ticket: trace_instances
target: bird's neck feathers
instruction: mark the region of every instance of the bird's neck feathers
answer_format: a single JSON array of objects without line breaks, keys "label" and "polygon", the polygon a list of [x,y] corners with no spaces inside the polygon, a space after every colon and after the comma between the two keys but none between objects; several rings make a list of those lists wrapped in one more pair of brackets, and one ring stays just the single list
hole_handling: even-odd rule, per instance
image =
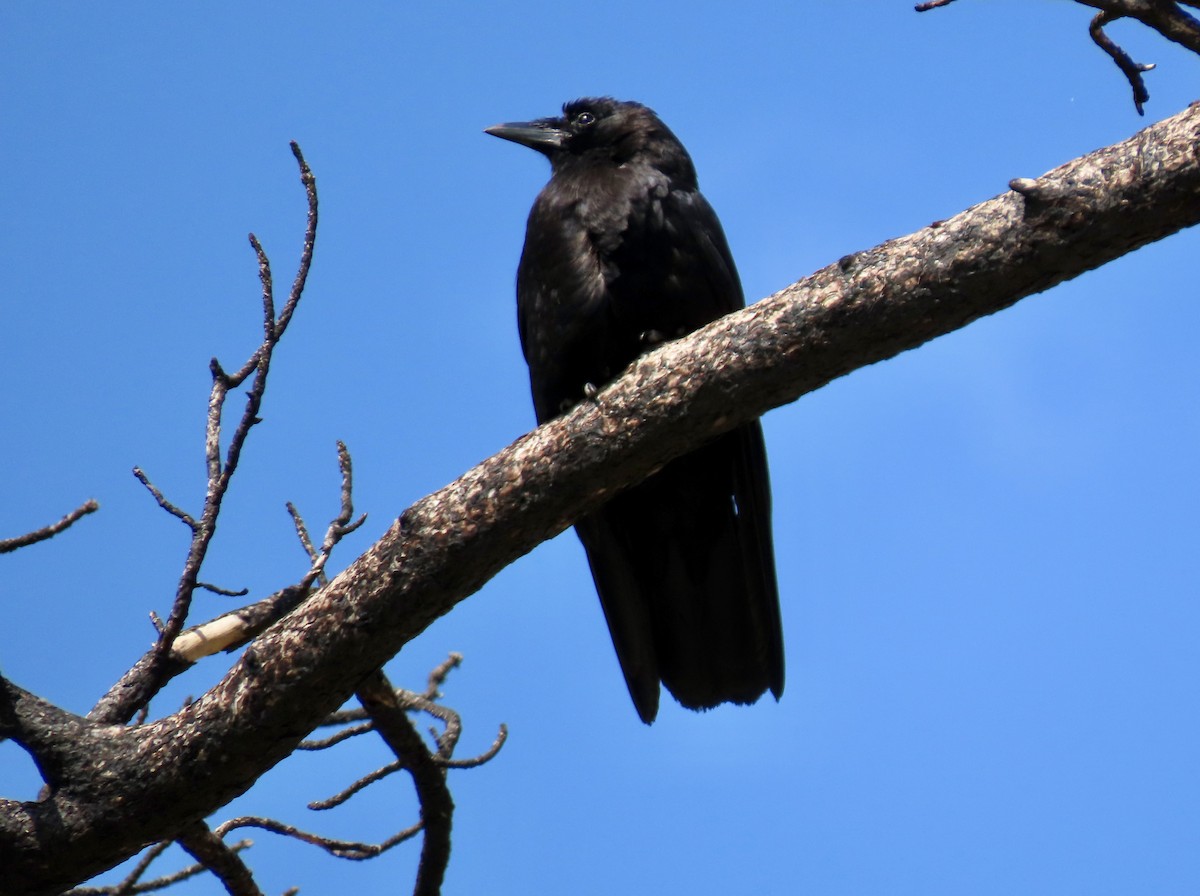
[{"label": "bird's neck feathers", "polygon": [[562,151],[550,157],[553,176],[569,178],[612,168],[643,167],[655,170],[668,178],[675,189],[697,190],[697,181],[694,166],[686,150],[663,124],[657,122],[657,127],[649,126],[628,131],[611,143],[590,146],[578,152]]}]

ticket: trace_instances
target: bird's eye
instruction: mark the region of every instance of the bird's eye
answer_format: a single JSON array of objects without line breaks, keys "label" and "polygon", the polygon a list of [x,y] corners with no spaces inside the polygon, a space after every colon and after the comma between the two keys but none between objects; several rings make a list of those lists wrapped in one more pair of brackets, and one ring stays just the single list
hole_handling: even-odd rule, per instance
[{"label": "bird's eye", "polygon": [[575,116],[575,123],[577,126],[584,127],[588,126],[594,123],[595,119],[595,115],[591,112],[587,111],[582,111]]}]

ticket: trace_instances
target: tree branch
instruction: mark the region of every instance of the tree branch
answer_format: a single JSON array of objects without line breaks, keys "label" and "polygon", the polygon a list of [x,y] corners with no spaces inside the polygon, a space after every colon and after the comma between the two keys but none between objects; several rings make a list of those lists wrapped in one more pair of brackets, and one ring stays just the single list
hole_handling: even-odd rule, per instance
[{"label": "tree branch", "polygon": [[52,893],[112,866],[149,842],[177,835],[249,787],[413,637],[511,562],[666,461],[711,437],[857,369],[920,345],[1200,220],[1200,107],[1193,107],[1116,145],[1094,152],[935,225],[844,259],[736,314],[652,351],[590,401],[519,440],[407,510],[374,547],[247,647],[242,657],[214,688],[172,716],[134,728],[99,725],[72,717],[82,755],[62,765],[61,784],[41,802],[0,802],[0,892]]},{"label": "tree branch", "polygon": [[[338,440],[337,449],[342,482],[340,493],[340,513],[329,523],[319,552],[312,544],[302,520],[291,503],[286,504],[310,560],[310,568],[299,582],[254,603],[226,613],[181,632],[174,642],[169,660],[159,661],[157,643],[116,683],[89,714],[90,719],[102,721],[120,714],[126,706],[141,699],[151,677],[149,668],[158,663],[153,679],[160,687],[201,658],[242,646],[296,606],[315,582],[328,583],[324,569],[334,549],[343,537],[357,530],[366,521],[366,513],[352,521],[352,465],[349,452],[344,443]],[[197,581],[195,586],[231,596],[240,596],[246,592],[228,592]]]},{"label": "tree branch", "polygon": [[373,858],[420,833],[421,827],[420,822],[396,833],[379,843],[340,840],[314,834],[269,818],[250,816],[242,816],[223,823],[214,830],[218,837],[238,828],[255,827],[311,845],[319,847],[335,857],[356,861],[361,861]]},{"label": "tree branch", "polygon": [[454,806],[445,778],[445,768],[435,762],[383,672],[379,670],[368,676],[358,688],[357,696],[374,723],[375,729],[410,773],[417,791],[424,837],[413,896],[438,896],[450,856],[450,836]]},{"label": "tree branch", "polygon": [[[208,480],[203,510],[196,519],[167,500],[139,467],[133,471],[160,506],[192,528],[192,538],[167,621],[159,627],[159,638],[151,652],[131,668],[95,706],[89,716],[97,721],[128,722],[171,677],[187,666],[187,655],[173,650],[187,620],[195,591],[200,586],[199,575],[215,532],[221,508],[251,428],[257,424],[273,354],[283,336],[301,296],[311,266],[319,209],[314,176],[295,141],[289,144],[299,167],[308,205],[306,232],[296,276],[283,312],[276,319],[271,269],[267,255],[253,233],[248,238],[258,260],[263,312],[263,341],[241,368],[232,375],[226,372],[215,357],[210,361],[211,385],[205,440],[205,457]],[[222,459],[220,446],[225,402],[229,390],[239,386],[253,374],[244,409]]]},{"label": "tree branch", "polygon": [[1197,7],[1196,2],[1175,2],[1171,0],[1075,0],[1083,5],[1100,10],[1114,20],[1125,17],[1134,19],[1172,41],[1195,53],[1200,54],[1200,21],[1183,9],[1181,5]]},{"label": "tree branch", "polygon": [[[187,866],[172,873],[143,882],[141,879],[148,870],[149,866],[157,859],[172,845],[172,841],[161,841],[147,849],[134,868],[124,879],[115,885],[99,887],[80,887],[68,891],[63,896],[131,896],[166,889],[183,881],[208,872],[208,867],[200,863]],[[242,852],[252,846],[251,841],[243,839],[227,847],[234,853]]]},{"label": "tree branch", "polygon": [[238,855],[236,850],[227,844],[204,823],[198,820],[182,832],[177,841],[182,848],[217,877],[231,896],[263,896],[248,867]]},{"label": "tree branch", "polygon": [[[1150,98],[1142,75],[1156,67],[1153,63],[1138,63],[1103,31],[1105,26],[1123,18],[1133,19],[1156,31],[1164,37],[1200,55],[1200,21],[1186,11],[1183,6],[1200,7],[1195,0],[1081,0],[1076,0],[1078,4],[1101,10],[1089,23],[1089,36],[1112,59],[1129,83],[1132,90],[1135,107],[1139,115],[1144,114],[1144,104]],[[949,5],[954,0],[931,0],[915,5],[916,12],[925,12]]]},{"label": "tree branch", "polygon": [[11,552],[35,543],[49,539],[68,528],[81,518],[99,509],[99,504],[94,500],[89,500],[56,522],[29,533],[9,539],[0,540],[0,554]]},{"label": "tree branch", "polygon": [[1101,11],[1092,20],[1089,26],[1089,34],[1098,47],[1108,54],[1128,81],[1132,91],[1135,108],[1139,115],[1144,115],[1144,105],[1149,99],[1149,93],[1142,75],[1146,72],[1153,70],[1156,66],[1151,63],[1139,63],[1132,59],[1127,52],[1108,37],[1104,27],[1123,15]]}]

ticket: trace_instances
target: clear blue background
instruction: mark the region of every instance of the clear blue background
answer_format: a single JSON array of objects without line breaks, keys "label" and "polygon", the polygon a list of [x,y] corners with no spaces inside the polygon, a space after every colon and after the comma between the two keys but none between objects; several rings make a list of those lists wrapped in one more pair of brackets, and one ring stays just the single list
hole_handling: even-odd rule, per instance
[{"label": "clear blue background", "polygon": [[[92,496],[103,509],[60,538],[0,559],[0,668],[18,683],[82,713],[152,641],[147,611],[168,609],[187,544],[183,526],[160,511],[128,472],[137,463],[179,505],[198,511],[203,491],[202,437],[210,355],[235,367],[259,341],[259,291],[247,230],[263,239],[281,283],[291,282],[305,207],[287,140],[299,140],[319,179],[323,216],[310,288],[274,364],[266,406],[232,490],[204,579],[261,596],[299,577],[306,565],[283,505],[294,500],[316,531],[337,511],[336,438],[347,441],[355,460],[357,507],[371,518],[341,549],[336,569],[367,547],[405,507],[519,436],[533,423],[514,321],[513,278],[528,207],[549,172],[536,154],[483,135],[485,125],[554,113],[562,100],[600,92],[648,102],[686,143],[725,226],[750,299],[766,295],[845,254],[922,227],[1183,108],[1194,96],[1200,61],[1133,25],[1112,30],[1138,60],[1157,62],[1146,120],[1134,115],[1125,81],[1085,33],[1091,11],[1072,3],[967,3],[919,16],[907,2],[721,4],[695,1],[648,4],[7,3],[0,11],[0,330],[3,352],[0,536],[42,526]],[[1200,762],[1197,546],[1197,232],[1184,233],[892,361],[857,372],[766,417],[789,667],[784,700],[694,715],[667,703],[652,729],[639,724],[622,683],[579,546],[570,533],[535,550],[408,647],[388,671],[414,688],[451,649],[467,656],[444,690],[466,721],[461,756],[484,750],[503,720],[512,738],[491,766],[451,774],[457,811],[447,893],[1079,894],[1200,893]],[[382,747],[368,742],[287,761],[213,821],[254,811],[342,837],[379,840],[415,819],[412,791],[399,777],[322,816],[302,808],[384,761]],[[258,832],[250,858],[267,892],[391,893],[410,887],[417,844],[358,865]],[[31,798],[38,782],[22,752],[0,745],[0,794]],[[229,659],[209,659],[154,704],[164,714],[220,677]],[[202,596],[196,620],[224,611],[231,599]],[[221,892],[210,878],[187,892]]]}]

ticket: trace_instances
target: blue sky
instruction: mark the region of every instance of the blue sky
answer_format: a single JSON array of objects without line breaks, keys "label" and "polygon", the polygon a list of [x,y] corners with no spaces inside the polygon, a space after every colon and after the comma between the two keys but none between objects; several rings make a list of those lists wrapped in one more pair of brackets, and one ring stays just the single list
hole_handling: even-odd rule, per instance
[{"label": "blue sky", "polygon": [[[731,243],[749,298],[762,297],[847,253],[924,226],[1185,107],[1200,67],[1187,53],[1128,26],[1112,31],[1139,60],[1157,62],[1145,121],[1134,114],[1125,82],[1085,34],[1090,11],[1071,3],[963,2],[925,16],[898,2],[859,4],[550,4],[6,4],[0,13],[0,310],[6,375],[0,537],[36,528],[93,496],[103,509],[58,539],[0,559],[0,667],[18,683],[82,713],[151,642],[147,611],[167,609],[186,548],[184,528],[157,508],[128,472],[139,464],[176,503],[195,510],[203,493],[202,437],[210,355],[235,366],[258,342],[258,283],[246,232],[260,236],[282,281],[291,280],[305,208],[287,142],[298,139],[318,177],[323,218],[309,290],[274,365],[265,409],[229,498],[204,579],[261,596],[299,577],[305,565],[283,505],[293,500],[316,529],[337,511],[336,438],[354,453],[357,507],[371,518],[341,549],[337,569],[367,547],[405,507],[519,436],[533,421],[515,326],[513,281],[527,210],[549,171],[536,154],[483,135],[485,125],[547,114],[577,95],[610,94],[651,104],[687,145]],[[695,715],[666,702],[653,728],[639,723],[621,680],[583,558],[573,534],[536,549],[409,646],[388,668],[395,682],[414,686],[452,649],[467,657],[444,690],[466,719],[461,755],[485,750],[503,721],[511,740],[492,765],[451,776],[458,813],[446,892],[923,894],[1194,894],[1200,887],[1197,488],[1196,232],[1186,232],[894,360],[855,373],[766,417],[789,676],[783,701]],[[367,743],[284,763],[215,821],[240,813],[270,814],[336,836],[380,840],[416,816],[410,790],[398,779],[318,817],[303,808],[383,761],[382,748]],[[411,881],[416,845],[358,866],[261,834],[251,860],[266,891],[395,893]],[[0,794],[31,798],[37,783],[22,752],[0,744]],[[162,714],[224,673],[226,658],[207,660],[154,705]],[[223,612],[229,599],[203,597],[197,619]],[[187,892],[218,893],[211,879]]]}]

